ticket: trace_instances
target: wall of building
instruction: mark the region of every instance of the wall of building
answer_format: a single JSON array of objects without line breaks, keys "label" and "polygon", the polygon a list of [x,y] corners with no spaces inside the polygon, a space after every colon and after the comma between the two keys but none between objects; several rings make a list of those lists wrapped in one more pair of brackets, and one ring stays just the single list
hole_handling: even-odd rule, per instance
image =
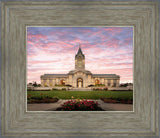
[{"label": "wall of building", "polygon": [[103,84],[108,87],[113,87],[111,86],[118,87],[119,85],[119,78],[111,78],[95,77],[93,79],[92,75],[88,74],[90,75],[83,73],[85,72],[78,72],[73,75],[69,75],[69,77],[68,78],[64,77],[50,78],[41,79],[41,84],[44,88],[45,86],[54,87],[57,83],[57,85],[61,85],[61,80],[64,80],[65,82],[65,84],[69,84],[73,86],[73,87],[77,87],[77,79],[80,78],[83,80],[83,87],[88,87],[86,86],[93,84],[91,85],[95,85],[95,81],[98,80],[99,84]]},{"label": "wall of building", "polygon": [[91,75],[86,75],[86,74],[82,72],[78,72],[73,75],[69,75],[69,82],[68,80],[69,84],[70,84],[74,87],[77,87],[77,81],[80,77],[83,81],[83,87],[87,87],[90,83],[91,85]]},{"label": "wall of building", "polygon": [[41,79],[41,84],[43,87],[47,86],[52,87],[56,85],[57,83],[57,85],[61,85],[61,80],[64,80],[66,85],[67,83],[68,85],[68,78],[60,77],[62,78],[59,77],[57,78],[49,78]]}]

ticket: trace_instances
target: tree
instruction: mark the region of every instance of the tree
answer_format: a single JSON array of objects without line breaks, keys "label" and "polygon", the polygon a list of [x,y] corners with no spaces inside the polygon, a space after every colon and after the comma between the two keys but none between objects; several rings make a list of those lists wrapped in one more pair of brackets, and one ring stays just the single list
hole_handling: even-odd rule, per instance
[{"label": "tree", "polygon": [[41,84],[36,85],[39,87],[41,87]]},{"label": "tree", "polygon": [[33,86],[36,87],[38,86],[36,82],[37,81],[33,82]]}]

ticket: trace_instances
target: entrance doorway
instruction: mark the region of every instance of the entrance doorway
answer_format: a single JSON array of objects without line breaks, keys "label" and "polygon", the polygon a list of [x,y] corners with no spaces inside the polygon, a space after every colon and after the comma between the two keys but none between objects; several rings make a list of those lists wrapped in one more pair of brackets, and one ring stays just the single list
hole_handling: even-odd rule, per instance
[{"label": "entrance doorway", "polygon": [[83,86],[83,80],[80,78],[78,78],[77,81],[77,86],[78,88],[82,88]]}]

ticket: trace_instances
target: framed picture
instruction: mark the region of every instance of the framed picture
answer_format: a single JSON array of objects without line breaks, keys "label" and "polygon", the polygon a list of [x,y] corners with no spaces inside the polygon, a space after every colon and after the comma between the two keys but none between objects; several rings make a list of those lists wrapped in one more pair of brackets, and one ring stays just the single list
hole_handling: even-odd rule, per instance
[{"label": "framed picture", "polygon": [[120,27],[54,27],[52,26],[48,27],[28,26],[27,29],[27,111],[133,111],[133,32],[134,28],[132,26]]},{"label": "framed picture", "polygon": [[[159,65],[158,24],[158,2],[99,2],[93,1],[95,2],[55,2],[2,2],[2,85],[1,92],[2,90],[2,135],[5,136],[57,136],[92,136],[96,137],[117,136],[159,136],[158,114],[159,110],[158,106],[159,102],[158,95],[159,91],[158,86]],[[84,111],[66,111],[62,110],[54,111],[36,110],[36,112],[30,111],[27,110],[27,101],[34,98],[27,94],[28,87],[27,83],[28,75],[28,51],[30,55],[34,55],[34,51],[28,50],[28,42],[29,33],[38,34],[35,27],[40,27],[44,29],[51,26],[55,28],[60,28],[64,27],[73,29],[75,27],[83,27],[81,30],[85,27],[106,28],[117,27],[131,27],[133,30],[133,99],[133,110],[125,112],[121,110],[117,111]],[[73,86],[73,88],[81,89],[83,88],[88,89],[89,85],[106,85],[111,82],[101,83],[105,78],[99,80],[98,77],[92,78],[93,82],[87,83],[82,77],[77,79],[75,82],[65,80],[65,73],[59,81],[56,77],[53,84],[53,75],[40,71],[41,75],[41,85],[43,85],[43,89],[54,84],[52,89],[56,86],[67,84]],[[75,69],[82,70],[80,73],[84,74],[84,69],[83,47],[83,43],[82,46],[78,46],[77,53],[75,53]],[[118,85],[119,76],[112,76],[116,81],[112,82],[113,85]],[[31,36],[30,38],[35,45],[36,38]],[[52,84],[48,78],[45,77],[52,77]],[[42,99],[44,93],[40,94]],[[36,82],[33,87],[37,86]],[[124,37],[122,33],[120,37]]]}]

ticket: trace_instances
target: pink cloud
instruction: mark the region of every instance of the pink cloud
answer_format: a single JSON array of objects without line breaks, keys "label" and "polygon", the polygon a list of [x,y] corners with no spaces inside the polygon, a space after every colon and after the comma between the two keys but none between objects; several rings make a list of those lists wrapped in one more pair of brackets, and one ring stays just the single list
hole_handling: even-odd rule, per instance
[{"label": "pink cloud", "polygon": [[115,33],[119,33],[123,30],[122,29],[121,27],[110,27],[103,30],[105,30],[106,31],[113,34]]},{"label": "pink cloud", "polygon": [[[74,68],[74,58],[76,53],[78,49],[78,44],[81,43],[81,47],[86,59],[85,58],[86,64],[86,69],[91,71],[92,73],[117,74],[121,76],[121,82],[128,82],[126,81],[132,82],[133,74],[133,55],[132,38],[127,36],[126,38],[120,40],[118,33],[121,33],[123,30],[123,26],[122,28],[118,27],[112,27],[110,28],[104,28],[94,32],[90,29],[82,30],[80,31],[85,34],[78,36],[77,31],[76,34],[69,32],[58,31],[50,32],[49,35],[39,34],[33,34],[29,32],[27,38],[28,38],[27,43],[27,56],[28,82],[36,81],[40,83],[40,75],[51,73],[67,73]],[[102,32],[106,31],[106,34],[103,34]],[[107,36],[107,33],[112,34]],[[68,36],[72,36],[69,39]]]}]

